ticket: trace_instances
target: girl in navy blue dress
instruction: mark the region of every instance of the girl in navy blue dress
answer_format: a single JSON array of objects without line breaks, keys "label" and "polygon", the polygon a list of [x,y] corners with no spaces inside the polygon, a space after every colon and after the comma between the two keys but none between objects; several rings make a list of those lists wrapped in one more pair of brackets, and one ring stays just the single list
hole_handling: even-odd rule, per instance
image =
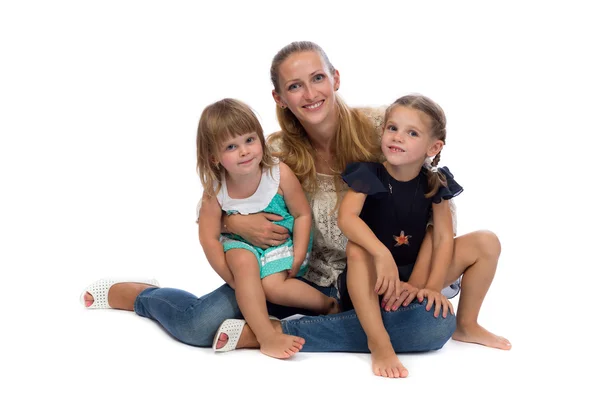
[{"label": "girl in navy blue dress", "polygon": [[[446,120],[443,110],[432,100],[420,95],[410,95],[398,99],[386,111],[381,144],[385,163],[350,163],[342,176],[349,189],[340,206],[338,225],[349,241],[346,250],[348,261],[347,285],[352,305],[368,338],[368,343],[372,356],[372,368],[376,375],[387,377],[404,377],[409,374],[396,355],[384,326],[381,308],[388,312],[397,311],[399,307],[410,307],[410,302],[427,300],[427,311],[433,309],[434,318],[454,312],[452,304],[440,291],[462,275],[462,291],[457,313],[457,328],[453,336],[455,340],[477,343],[503,349],[511,349],[509,341],[486,330],[478,324],[477,319],[481,305],[494,276],[501,245],[492,232],[477,232],[454,238],[451,214],[448,201],[463,191],[447,167],[437,168],[446,137]],[[427,229],[433,229],[433,244],[422,245]],[[428,224],[432,215],[433,225]]]}]

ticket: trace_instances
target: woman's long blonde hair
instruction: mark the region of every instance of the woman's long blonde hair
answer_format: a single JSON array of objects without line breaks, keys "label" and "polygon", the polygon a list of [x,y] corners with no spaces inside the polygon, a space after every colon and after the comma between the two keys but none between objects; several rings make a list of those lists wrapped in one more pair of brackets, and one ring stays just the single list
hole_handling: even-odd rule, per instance
[{"label": "woman's long blonde hair", "polygon": [[[361,111],[348,107],[342,99],[335,93],[335,101],[339,124],[336,131],[333,145],[336,151],[335,165],[331,166],[335,176],[335,185],[339,203],[342,184],[340,175],[345,169],[347,164],[351,162],[379,161],[381,152],[378,132],[372,121]],[[294,172],[300,181],[305,191],[313,194],[317,189],[315,158],[316,154],[304,128],[296,117],[290,110],[277,107],[277,118],[281,128],[280,132],[270,135],[268,139],[269,143],[280,141],[281,147],[275,155],[281,158]],[[280,94],[279,73],[280,66],[290,55],[301,52],[318,52],[331,76],[335,73],[335,69],[320,46],[312,42],[302,41],[289,44],[280,50],[273,59],[271,67],[271,80],[275,91]]]},{"label": "woman's long blonde hair", "polygon": [[229,138],[254,132],[258,135],[263,151],[263,155],[260,166],[269,168],[274,165],[271,154],[266,145],[262,127],[258,119],[252,109],[241,101],[229,98],[225,98],[206,107],[201,114],[197,134],[197,170],[204,190],[210,197],[220,190],[221,182],[226,172],[220,163],[220,148],[223,142]]}]

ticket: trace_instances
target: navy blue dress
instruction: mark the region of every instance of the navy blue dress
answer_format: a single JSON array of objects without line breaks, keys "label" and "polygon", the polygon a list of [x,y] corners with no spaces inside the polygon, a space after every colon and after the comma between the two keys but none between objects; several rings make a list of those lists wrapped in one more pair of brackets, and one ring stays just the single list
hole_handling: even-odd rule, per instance
[{"label": "navy blue dress", "polygon": [[390,251],[393,256],[399,271],[400,281],[408,281],[425,235],[427,227],[432,211],[432,203],[439,203],[443,200],[449,200],[462,192],[463,188],[457,183],[447,167],[438,168],[446,177],[448,185],[440,187],[437,193],[429,198],[424,197],[428,190],[427,170],[422,168],[418,176],[408,182],[396,181],[381,163],[358,162],[349,164],[342,175],[342,179],[356,192],[367,194],[360,217],[371,229],[376,236]]}]

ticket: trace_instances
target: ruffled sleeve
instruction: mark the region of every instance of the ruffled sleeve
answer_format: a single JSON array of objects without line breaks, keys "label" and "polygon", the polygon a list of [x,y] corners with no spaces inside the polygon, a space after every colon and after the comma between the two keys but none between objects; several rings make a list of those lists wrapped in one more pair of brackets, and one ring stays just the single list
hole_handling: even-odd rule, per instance
[{"label": "ruffled sleeve", "polygon": [[432,201],[437,204],[444,200],[449,200],[453,198],[462,193],[463,189],[454,179],[454,177],[447,167],[442,167],[438,169],[446,178],[447,182],[447,186],[441,186],[438,191],[436,195],[434,195]]},{"label": "ruffled sleeve", "polygon": [[381,165],[377,163],[363,162],[355,162],[349,164],[341,177],[352,190],[369,195],[387,194],[387,190],[379,178]]}]

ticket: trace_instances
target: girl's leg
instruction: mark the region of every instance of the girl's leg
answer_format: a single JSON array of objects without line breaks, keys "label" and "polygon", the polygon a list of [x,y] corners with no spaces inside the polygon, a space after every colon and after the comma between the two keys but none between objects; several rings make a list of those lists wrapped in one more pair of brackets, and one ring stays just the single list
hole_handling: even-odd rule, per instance
[{"label": "girl's leg", "polygon": [[289,358],[300,350],[304,341],[298,337],[283,334],[274,329],[268,315],[265,295],[261,283],[258,263],[254,254],[244,249],[231,249],[225,253],[227,262],[234,276],[236,288],[235,292],[236,298],[243,315],[251,329],[255,333],[257,340],[260,344],[260,350],[265,354],[277,358]]},{"label": "girl's leg", "polygon": [[448,274],[446,283],[451,283],[462,274],[462,290],[456,315],[457,321],[456,332],[452,335],[453,339],[460,341],[476,343],[491,347],[507,350],[511,348],[510,342],[505,338],[495,335],[479,325],[477,321],[481,305],[494,277],[501,249],[500,242],[494,233],[487,231],[477,231],[459,237],[455,239],[453,259]]},{"label": "girl's leg", "polygon": [[[369,353],[367,337],[354,310],[350,310],[339,314],[324,316],[309,316],[286,321],[272,321],[274,328],[278,331],[288,334],[299,336],[306,340],[302,352],[346,352]],[[441,317],[435,318],[432,310],[426,311],[427,299],[420,303],[415,299],[412,303],[405,307],[401,306],[397,311],[383,312],[382,316],[384,325],[390,337],[392,345],[396,353],[409,353],[430,351],[440,349],[450,339],[456,328],[456,317],[450,313],[446,318]],[[238,343],[237,348],[258,348],[259,344],[250,328],[246,324]],[[330,291],[331,287],[319,289]]]},{"label": "girl's leg", "polygon": [[283,271],[268,276],[262,279],[262,285],[267,300],[272,303],[290,307],[294,307],[311,310],[319,314],[333,314],[339,312],[339,307],[337,301],[333,298],[327,296],[308,284],[298,279],[287,279],[288,271]]},{"label": "girl's leg", "polygon": [[377,279],[373,258],[361,247],[349,241],[346,248],[348,273],[347,284],[350,296],[361,325],[367,336],[368,346],[372,356],[372,368],[374,375],[395,378],[408,376],[408,371],[402,364],[395,353],[388,334],[383,323],[379,301],[379,296],[373,290]]}]

